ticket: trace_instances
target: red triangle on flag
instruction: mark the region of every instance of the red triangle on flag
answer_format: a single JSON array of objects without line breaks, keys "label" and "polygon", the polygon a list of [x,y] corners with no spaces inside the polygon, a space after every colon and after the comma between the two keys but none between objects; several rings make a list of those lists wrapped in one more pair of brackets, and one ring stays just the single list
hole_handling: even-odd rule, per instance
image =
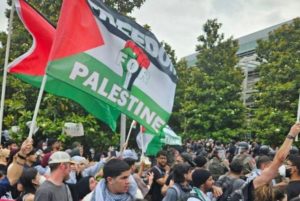
[{"label": "red triangle on flag", "polygon": [[60,16],[58,23],[55,41],[50,54],[50,60],[54,60],[59,59],[79,53],[96,47],[105,44],[101,34],[100,27],[96,24],[96,19],[93,14],[91,9],[85,0],[64,0],[63,3]]}]

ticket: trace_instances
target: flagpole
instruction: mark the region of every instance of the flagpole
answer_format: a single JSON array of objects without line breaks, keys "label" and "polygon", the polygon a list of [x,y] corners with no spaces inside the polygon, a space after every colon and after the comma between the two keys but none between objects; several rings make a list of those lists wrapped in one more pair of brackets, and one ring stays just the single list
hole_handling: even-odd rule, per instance
[{"label": "flagpole", "polygon": [[123,147],[125,143],[126,133],[126,115],[122,114],[121,113],[120,124],[120,152],[122,152]]},{"label": "flagpole", "polygon": [[132,129],[136,123],[137,122],[133,120],[132,122],[129,130],[127,136],[124,146],[122,148],[120,156],[121,155],[122,156],[124,150],[127,148],[128,144]]},{"label": "flagpole", "polygon": [[45,86],[47,80],[47,76],[46,73],[43,77],[43,78],[39,92],[38,98],[37,101],[35,108],[33,117],[31,122],[29,134],[28,138],[32,138],[32,137],[36,123],[37,116],[39,109],[43,94]]},{"label": "flagpole", "polygon": [[142,152],[141,157],[141,161],[143,157],[144,159],[144,133],[142,129],[141,130],[142,126],[140,126],[141,138],[142,136],[141,142]]},{"label": "flagpole", "polygon": [[[298,123],[300,119],[300,94],[299,92],[298,104],[297,117],[296,123],[297,122]],[[295,139],[296,142],[298,142],[298,134]]]},{"label": "flagpole", "polygon": [[15,4],[15,0],[12,0],[12,2],[10,14],[9,23],[7,40],[5,57],[5,61],[3,75],[2,90],[1,95],[0,112],[0,143],[1,145],[2,133],[3,118],[4,108],[5,94],[6,88],[7,72],[7,68],[8,64],[9,54],[11,39],[12,25],[14,13]]}]

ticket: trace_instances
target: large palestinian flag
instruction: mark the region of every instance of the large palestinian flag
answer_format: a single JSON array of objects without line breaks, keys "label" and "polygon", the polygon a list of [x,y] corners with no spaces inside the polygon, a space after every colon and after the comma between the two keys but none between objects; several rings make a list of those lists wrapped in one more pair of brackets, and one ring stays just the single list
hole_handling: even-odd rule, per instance
[{"label": "large palestinian flag", "polygon": [[[119,14],[104,5],[101,0],[64,0],[62,7],[57,29],[56,37],[50,55],[49,64],[47,70],[47,75],[62,84],[70,88],[62,92],[69,97],[77,96],[77,102],[84,102],[87,97],[92,97],[97,100],[100,100],[116,108],[138,122],[146,127],[151,132],[157,133],[168,120],[172,110],[177,78],[175,70],[169,57],[154,35],[130,19]],[[62,88],[58,84],[57,89]]]},{"label": "large palestinian flag", "polygon": [[[24,81],[36,87],[40,87],[42,79],[45,74],[47,64],[51,48],[55,37],[56,31],[54,27],[39,13],[23,0],[16,0],[16,10],[22,22],[33,38],[33,43],[31,48],[24,54],[13,61],[8,67],[8,72],[13,74]],[[116,120],[121,112],[111,107],[99,99],[96,99],[92,96],[81,91],[77,91],[77,93],[71,95],[67,92],[74,89],[73,87],[64,82],[48,77],[46,84],[45,90],[50,93],[69,98],[79,103],[90,113],[91,113],[101,120],[108,124],[112,130],[116,130]]]}]

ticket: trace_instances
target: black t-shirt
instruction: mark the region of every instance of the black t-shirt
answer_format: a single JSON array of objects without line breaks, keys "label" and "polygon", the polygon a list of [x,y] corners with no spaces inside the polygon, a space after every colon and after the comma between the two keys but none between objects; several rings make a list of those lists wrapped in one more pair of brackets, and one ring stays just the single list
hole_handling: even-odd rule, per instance
[{"label": "black t-shirt", "polygon": [[161,191],[162,185],[158,184],[156,181],[161,178],[164,177],[165,173],[165,170],[158,166],[154,166],[151,171],[152,171],[154,175],[152,187],[151,185],[151,193],[152,197],[151,201],[161,201],[163,198],[163,194],[162,196]]},{"label": "black t-shirt", "polygon": [[288,200],[290,200],[295,197],[299,196],[300,192],[300,180],[296,180],[298,181],[290,181],[287,186],[286,188],[287,196]]}]

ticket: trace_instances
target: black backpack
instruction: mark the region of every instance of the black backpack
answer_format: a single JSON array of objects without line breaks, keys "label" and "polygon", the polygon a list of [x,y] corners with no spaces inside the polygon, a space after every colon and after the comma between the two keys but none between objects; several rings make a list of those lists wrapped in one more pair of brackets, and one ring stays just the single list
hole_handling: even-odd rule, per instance
[{"label": "black backpack", "polygon": [[220,178],[216,183],[216,185],[220,186],[222,189],[223,190],[223,194],[219,197],[218,197],[217,201],[227,201],[228,197],[230,196],[233,191],[233,186],[234,182],[238,179],[227,177],[229,176],[224,176]]},{"label": "black backpack", "polygon": [[252,190],[250,189],[254,186],[252,184],[253,180],[250,181],[245,183],[244,184],[241,188],[240,188],[234,191],[228,196],[227,201],[252,201]]}]

